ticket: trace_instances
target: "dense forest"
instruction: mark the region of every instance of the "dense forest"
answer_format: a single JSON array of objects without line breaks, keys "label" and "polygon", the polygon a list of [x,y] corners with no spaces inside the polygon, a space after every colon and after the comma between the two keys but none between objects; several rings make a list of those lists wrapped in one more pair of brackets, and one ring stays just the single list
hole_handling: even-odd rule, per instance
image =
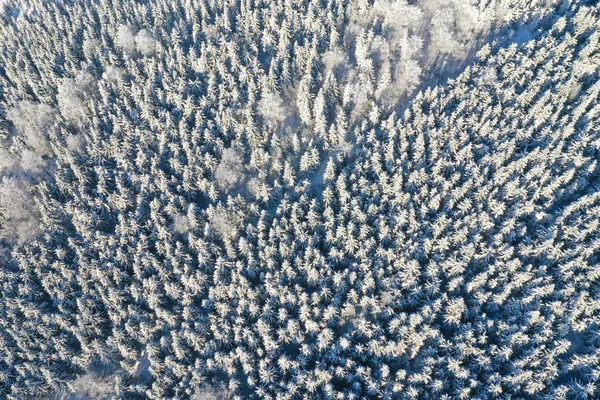
[{"label": "dense forest", "polygon": [[597,1],[511,0],[0,0],[0,399],[600,399],[600,6]]}]

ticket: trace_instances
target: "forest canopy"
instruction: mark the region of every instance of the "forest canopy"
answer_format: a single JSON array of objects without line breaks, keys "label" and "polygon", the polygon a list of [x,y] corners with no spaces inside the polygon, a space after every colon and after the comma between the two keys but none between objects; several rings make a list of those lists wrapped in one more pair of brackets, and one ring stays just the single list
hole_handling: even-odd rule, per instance
[{"label": "forest canopy", "polygon": [[415,0],[221,0],[51,0],[0,0],[0,399],[600,399],[600,129],[600,4],[574,0]]}]

